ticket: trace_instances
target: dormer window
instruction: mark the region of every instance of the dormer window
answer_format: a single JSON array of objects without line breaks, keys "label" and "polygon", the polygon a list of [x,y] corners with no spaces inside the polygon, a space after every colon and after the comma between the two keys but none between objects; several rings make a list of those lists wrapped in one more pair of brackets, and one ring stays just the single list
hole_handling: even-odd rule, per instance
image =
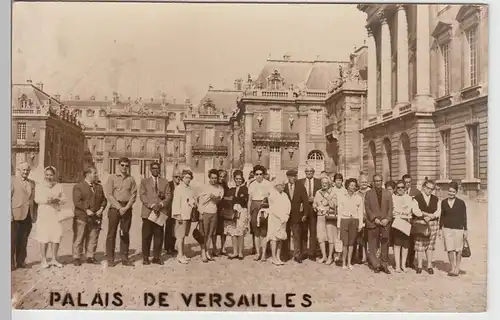
[{"label": "dormer window", "polygon": [[274,69],[272,73],[267,78],[267,86],[269,90],[282,90],[284,86],[285,82],[283,77],[281,77],[280,72],[276,69]]},{"label": "dormer window", "polygon": [[215,105],[212,100],[213,99],[207,98],[203,104],[204,112],[206,114],[215,114]]},{"label": "dormer window", "polygon": [[76,109],[75,112],[77,116],[77,117],[81,117],[82,115],[82,110]]},{"label": "dormer window", "polygon": [[87,112],[87,117],[93,117],[94,115],[94,110],[88,109]]},{"label": "dormer window", "polygon": [[29,102],[27,96],[23,94],[19,99],[19,104],[21,109],[27,109],[29,106]]},{"label": "dormer window", "polygon": [[104,110],[100,110],[99,115],[101,117],[106,117],[106,111]]}]

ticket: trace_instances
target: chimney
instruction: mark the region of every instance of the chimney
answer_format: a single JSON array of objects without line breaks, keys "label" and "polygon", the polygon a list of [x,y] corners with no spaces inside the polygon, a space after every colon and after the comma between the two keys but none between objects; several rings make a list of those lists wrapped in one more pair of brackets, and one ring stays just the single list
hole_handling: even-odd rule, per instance
[{"label": "chimney", "polygon": [[29,78],[26,82],[29,84],[32,84],[32,80],[30,79]]},{"label": "chimney", "polygon": [[188,105],[190,104],[190,99],[188,98],[185,99],[185,104]]},{"label": "chimney", "polygon": [[114,104],[118,103],[118,94],[115,90],[115,92],[113,92],[113,102]]},{"label": "chimney", "polygon": [[153,102],[154,100],[154,98],[150,98],[150,101]]},{"label": "chimney", "polygon": [[75,100],[80,100],[80,96],[79,95],[75,95]]},{"label": "chimney", "polygon": [[60,94],[55,94],[54,96],[56,100],[60,101],[60,96],[61,98]]},{"label": "chimney", "polygon": [[240,91],[242,90],[242,84],[243,80],[240,78],[241,79],[236,79],[235,82],[235,90]]},{"label": "chimney", "polygon": [[43,83],[41,82],[39,82],[36,84],[38,89],[42,91],[43,91]]},{"label": "chimney", "polygon": [[288,54],[284,54],[283,56],[283,60],[288,61],[290,60],[291,56]]}]

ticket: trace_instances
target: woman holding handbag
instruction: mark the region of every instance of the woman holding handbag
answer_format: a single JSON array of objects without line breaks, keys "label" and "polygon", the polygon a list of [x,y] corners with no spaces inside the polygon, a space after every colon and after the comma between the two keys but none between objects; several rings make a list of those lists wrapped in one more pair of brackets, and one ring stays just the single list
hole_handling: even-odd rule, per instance
[{"label": "woman holding handbag", "polygon": [[248,189],[244,183],[243,171],[239,170],[235,170],[233,173],[233,179],[235,183],[235,187],[230,188],[228,194],[230,201],[230,208],[226,209],[223,215],[224,221],[224,233],[232,238],[233,251],[232,255],[228,255],[228,259],[236,259],[243,260],[244,237],[248,230],[249,217],[247,205],[248,203]]},{"label": "woman holding handbag", "polygon": [[174,229],[176,241],[175,247],[178,252],[177,257],[178,262],[182,264],[187,264],[189,260],[184,253],[184,243],[185,237],[189,234],[193,209],[196,207],[196,200],[195,193],[190,184],[190,183],[193,178],[193,173],[189,170],[183,170],[181,174],[181,183],[175,188],[172,203],[172,218],[175,219],[175,225]]},{"label": "woman holding handbag", "polygon": [[395,192],[393,195],[393,207],[392,238],[392,242],[394,247],[395,269],[396,273],[404,272],[406,271],[404,262],[407,260],[408,251],[410,242],[409,237],[411,230],[411,225],[410,221],[412,217],[412,214],[419,218],[422,214],[418,207],[418,203],[410,196],[406,192],[404,181],[401,180],[396,183]]},{"label": "woman holding handbag", "polygon": [[458,190],[458,183],[451,182],[448,191],[448,198],[441,201],[441,212],[440,227],[444,241],[444,245],[451,265],[451,269],[447,276],[458,276],[460,271],[460,265],[464,243],[467,239],[467,209],[464,201],[456,197]]},{"label": "woman holding handbag", "polygon": [[[324,176],[321,180],[321,184],[322,188],[316,192],[313,202],[313,208],[317,213],[317,237],[320,248],[323,257],[317,262],[321,263],[325,263],[329,265],[333,263],[333,257],[335,241],[337,240],[337,216],[336,214],[337,198],[336,194],[331,187],[330,179]],[[326,251],[326,243],[328,243],[328,258]]]}]

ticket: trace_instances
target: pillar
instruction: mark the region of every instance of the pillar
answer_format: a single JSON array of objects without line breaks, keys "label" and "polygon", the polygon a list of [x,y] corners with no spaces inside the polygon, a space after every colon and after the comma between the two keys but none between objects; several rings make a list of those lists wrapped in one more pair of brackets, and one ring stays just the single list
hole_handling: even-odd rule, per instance
[{"label": "pillar", "polygon": [[191,168],[192,164],[192,133],[191,129],[186,129],[186,135],[185,148],[186,166],[190,168]]},{"label": "pillar", "polygon": [[307,120],[308,114],[307,110],[300,110],[299,113],[299,157],[298,174],[298,178],[301,178],[305,176],[304,172],[306,167],[307,157],[307,142],[306,138],[307,130]]},{"label": "pillar", "polygon": [[422,5],[420,4],[416,6],[417,10],[416,43],[416,62],[418,71],[416,76],[417,88],[416,96],[417,104],[418,111],[434,111],[434,103],[430,93],[430,34],[429,5]]},{"label": "pillar", "polygon": [[247,178],[249,173],[253,170],[252,159],[252,149],[253,145],[252,143],[253,121],[253,113],[246,111],[244,114],[245,119],[244,123],[245,123],[244,131],[245,142],[244,140],[245,145],[244,154],[244,167],[243,169],[244,177]]},{"label": "pillar", "polygon": [[391,95],[391,83],[392,78],[391,74],[392,72],[391,41],[389,27],[388,23],[387,18],[384,13],[380,13],[379,15],[381,26],[380,38],[381,48],[381,112],[382,114],[391,110],[392,110]]},{"label": "pillar", "polygon": [[376,43],[372,28],[367,27],[368,35],[368,78],[367,101],[367,114],[366,119],[367,121],[373,117],[377,116],[377,66]]},{"label": "pillar", "polygon": [[408,52],[408,25],[406,13],[405,9],[403,5],[398,5],[397,12],[397,84],[397,105],[402,106],[409,104],[409,78],[408,71],[409,67]]}]

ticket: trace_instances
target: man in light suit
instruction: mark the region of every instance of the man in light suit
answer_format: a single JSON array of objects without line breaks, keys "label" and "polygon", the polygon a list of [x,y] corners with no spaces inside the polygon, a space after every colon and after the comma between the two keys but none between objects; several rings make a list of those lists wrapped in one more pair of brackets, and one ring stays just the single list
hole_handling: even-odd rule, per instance
[{"label": "man in light suit", "polygon": [[[382,188],[382,179],[381,175],[375,174],[373,178],[374,185],[374,189],[367,191],[364,199],[366,216],[366,224],[368,240],[368,260],[376,274],[382,271],[385,273],[390,274],[388,266],[389,236],[393,213],[393,205],[392,194],[387,190]],[[381,254],[378,260],[376,254],[380,243]]]},{"label": "man in light suit", "polygon": [[11,186],[11,264],[12,270],[19,268],[26,268],[25,260],[27,255],[27,246],[29,235],[32,229],[32,225],[36,220],[36,205],[34,202],[35,182],[28,178],[31,170],[30,165],[26,162],[21,162],[18,167],[19,175],[12,177]]},{"label": "man in light suit", "polygon": [[97,246],[103,212],[107,204],[107,201],[104,195],[103,188],[98,182],[98,176],[96,168],[92,166],[88,166],[84,171],[85,177],[82,181],[74,186],[72,194],[74,207],[73,230],[73,250],[74,266],[81,266],[81,258],[83,251],[85,245],[86,262],[92,264],[97,262],[94,257]]},{"label": "man in light suit", "polygon": [[153,258],[151,262],[155,264],[163,265],[161,258],[161,251],[163,243],[163,225],[159,225],[149,220],[148,217],[152,211],[157,215],[167,215],[167,209],[172,199],[172,195],[168,181],[160,176],[160,164],[156,162],[150,164],[150,171],[153,177],[142,179],[140,184],[139,193],[140,200],[142,204],[141,216],[143,221],[142,228],[142,245],[143,265],[150,265],[149,258],[152,239],[153,241]]},{"label": "man in light suit", "polygon": [[[308,256],[310,260],[315,261],[317,248],[317,215],[315,211],[311,209],[309,213],[306,225],[302,239],[304,243],[304,247],[307,247],[307,240],[309,237],[309,245]],[[307,167],[305,170],[306,177],[297,181],[305,187],[309,201],[309,207],[312,208],[312,205],[316,192],[321,189],[321,180],[314,177],[315,170],[311,167]]]}]

